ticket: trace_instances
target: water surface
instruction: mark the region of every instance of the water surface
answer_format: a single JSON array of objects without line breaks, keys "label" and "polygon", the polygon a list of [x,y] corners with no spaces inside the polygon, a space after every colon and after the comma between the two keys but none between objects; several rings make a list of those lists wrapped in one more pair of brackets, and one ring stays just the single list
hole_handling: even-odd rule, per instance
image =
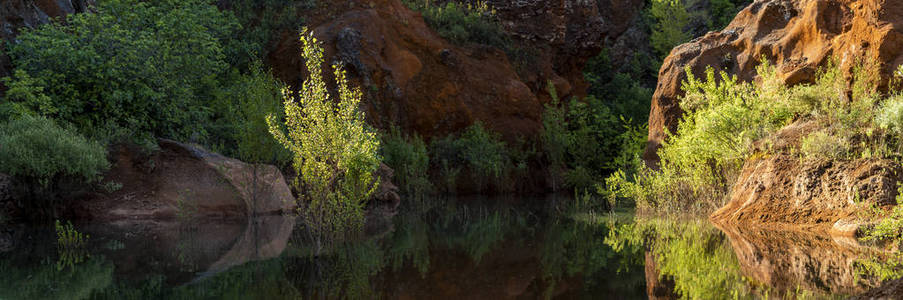
[{"label": "water surface", "polygon": [[493,299],[521,298],[662,299],[681,297],[699,299],[746,298],[839,298],[860,293],[878,284],[877,280],[861,273],[857,267],[859,260],[880,257],[879,252],[850,239],[838,239],[812,233],[748,228],[720,228],[702,219],[636,218],[628,212],[608,213],[561,204],[561,199],[480,199],[464,201],[432,201],[370,225],[366,239],[316,248],[301,224],[293,217],[261,217],[247,221],[195,220],[118,222],[111,224],[75,224],[79,231],[89,235],[86,246],[74,249],[58,246],[53,227],[17,227],[11,231],[13,246],[0,256],[0,299],[288,299],[311,298]]}]

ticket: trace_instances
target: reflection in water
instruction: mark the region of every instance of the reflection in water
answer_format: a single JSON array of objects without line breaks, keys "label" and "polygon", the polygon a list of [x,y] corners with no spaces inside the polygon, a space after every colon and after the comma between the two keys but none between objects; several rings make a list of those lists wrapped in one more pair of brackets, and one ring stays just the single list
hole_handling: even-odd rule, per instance
[{"label": "reflection in water", "polygon": [[665,299],[680,297],[694,299],[751,298],[830,298],[861,292],[878,283],[868,277],[856,277],[854,262],[873,251],[850,241],[840,241],[809,234],[733,228],[720,229],[703,220],[676,220],[636,218],[628,214],[598,215],[584,209],[547,204],[532,209],[500,203],[488,204],[484,198],[481,205],[463,205],[454,201],[436,201],[430,205],[411,208],[386,221],[387,231],[369,238],[337,244],[322,250],[312,244],[302,226],[296,226],[294,218],[276,217],[257,218],[249,222],[128,223],[76,226],[91,235],[85,260],[61,271],[55,267],[59,257],[52,230],[29,232],[16,249],[0,258],[0,299],[286,299],[309,298],[501,299],[510,298],[574,298]]},{"label": "reflection in water", "polygon": [[646,258],[647,270],[653,269],[653,274],[647,274],[648,291],[652,298],[665,299],[679,296],[684,298],[699,299],[724,298],[727,294],[732,298],[788,298],[792,299],[809,298],[845,298],[849,295],[861,293],[878,284],[875,278],[862,274],[857,266],[858,260],[876,255],[874,249],[861,246],[852,239],[835,239],[818,234],[770,229],[724,227],[718,228],[703,220],[684,220],[644,219],[640,218],[634,223],[622,225],[611,232],[606,242],[616,249],[629,245],[644,245],[649,251]]}]

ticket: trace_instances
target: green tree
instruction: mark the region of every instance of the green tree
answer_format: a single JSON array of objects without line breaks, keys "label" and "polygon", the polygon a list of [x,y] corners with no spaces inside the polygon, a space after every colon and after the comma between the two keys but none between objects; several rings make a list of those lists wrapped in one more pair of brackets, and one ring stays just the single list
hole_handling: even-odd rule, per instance
[{"label": "green tree", "polygon": [[17,71],[6,83],[11,87],[30,87],[29,93],[10,93],[7,99],[25,108],[57,120],[72,123],[85,135],[104,138],[117,131],[123,136],[187,138],[206,134],[203,127],[210,114],[207,104],[221,86],[220,77],[227,69],[222,42],[240,27],[234,17],[212,5],[212,0],[163,0],[157,1],[109,0],[98,3],[96,13],[71,14],[65,21],[56,21],[21,34],[9,52]]},{"label": "green tree", "polygon": [[284,146],[293,153],[293,165],[299,177],[295,181],[295,185],[301,192],[307,204],[300,212],[316,235],[329,241],[360,230],[362,226],[364,205],[379,184],[372,176],[379,166],[381,159],[378,154],[379,140],[375,133],[365,122],[363,113],[358,108],[362,95],[359,89],[350,87],[344,71],[339,66],[334,66],[336,81],[338,85],[338,101],[333,101],[324,81],[321,69],[323,62],[323,49],[313,35],[304,30],[300,38],[303,45],[302,54],[305,60],[309,75],[297,97],[291,97],[289,90],[284,91],[285,130],[276,117],[270,114],[267,119],[271,134]]},{"label": "green tree", "polygon": [[650,38],[650,41],[655,51],[662,57],[667,56],[673,47],[690,40],[692,36],[686,30],[691,21],[691,17],[684,3],[679,0],[652,0],[649,13],[655,20]]}]

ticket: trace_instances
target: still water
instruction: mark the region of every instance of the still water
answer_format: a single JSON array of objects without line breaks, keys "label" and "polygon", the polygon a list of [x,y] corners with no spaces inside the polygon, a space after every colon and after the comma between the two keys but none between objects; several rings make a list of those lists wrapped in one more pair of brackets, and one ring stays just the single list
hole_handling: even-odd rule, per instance
[{"label": "still water", "polygon": [[563,298],[610,299],[663,299],[676,298],[711,299],[752,298],[846,298],[878,285],[878,280],[861,272],[860,264],[882,254],[855,241],[802,232],[717,227],[703,219],[669,219],[636,217],[628,212],[611,213],[565,205],[555,199],[523,201],[481,199],[477,201],[437,201],[401,211],[393,217],[377,218],[368,226],[366,239],[324,247],[312,247],[302,226],[292,217],[262,217],[247,221],[185,220],[170,222],[127,221],[110,224],[74,224],[78,231],[88,235],[84,247],[59,247],[54,227],[7,229],[7,246],[0,249],[0,299],[292,299],[327,298],[452,299]]}]

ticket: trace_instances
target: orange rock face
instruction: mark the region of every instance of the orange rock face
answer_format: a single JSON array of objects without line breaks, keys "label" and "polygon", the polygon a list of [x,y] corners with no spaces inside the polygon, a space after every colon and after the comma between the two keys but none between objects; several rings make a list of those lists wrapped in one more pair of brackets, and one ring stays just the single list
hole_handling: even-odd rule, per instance
[{"label": "orange rock face", "polygon": [[[508,140],[534,136],[540,131],[546,83],[552,81],[563,95],[581,94],[582,82],[581,69],[586,60],[598,53],[606,36],[622,32],[641,6],[640,1],[626,0],[623,9],[616,9],[610,0],[604,5],[582,1],[522,1],[515,3],[500,1],[497,8],[503,26],[518,42],[541,49],[531,69],[518,71],[501,49],[477,45],[460,46],[449,43],[427,25],[420,14],[409,9],[398,0],[324,2],[305,18],[316,37],[325,43],[327,64],[339,62],[345,65],[355,83],[362,87],[365,95],[365,110],[369,122],[382,129],[396,124],[407,132],[415,132],[427,138],[456,132],[480,120],[489,128],[500,133]],[[292,86],[302,85],[306,70],[300,56],[297,32],[288,31],[268,59],[277,76]],[[585,20],[589,23],[568,24],[568,20]],[[615,15],[624,20],[605,19],[603,15]],[[599,26],[582,26],[594,22]]]},{"label": "orange rock face", "polygon": [[780,76],[789,84],[810,82],[814,79],[817,68],[826,64],[835,56],[841,69],[848,71],[861,59],[881,63],[881,73],[887,79],[903,61],[903,0],[869,0],[859,1],[837,0],[806,0],[798,1],[776,0],[757,1],[746,8],[722,31],[709,33],[702,37],[674,48],[663,64],[659,74],[659,81],[653,98],[649,121],[649,136],[644,158],[653,162],[657,160],[656,152],[665,137],[665,129],[675,131],[682,112],[678,103],[683,94],[680,88],[686,77],[684,70],[688,66],[698,76],[709,66],[735,74],[742,80],[752,80],[755,75],[755,67],[763,56],[776,65]]}]

